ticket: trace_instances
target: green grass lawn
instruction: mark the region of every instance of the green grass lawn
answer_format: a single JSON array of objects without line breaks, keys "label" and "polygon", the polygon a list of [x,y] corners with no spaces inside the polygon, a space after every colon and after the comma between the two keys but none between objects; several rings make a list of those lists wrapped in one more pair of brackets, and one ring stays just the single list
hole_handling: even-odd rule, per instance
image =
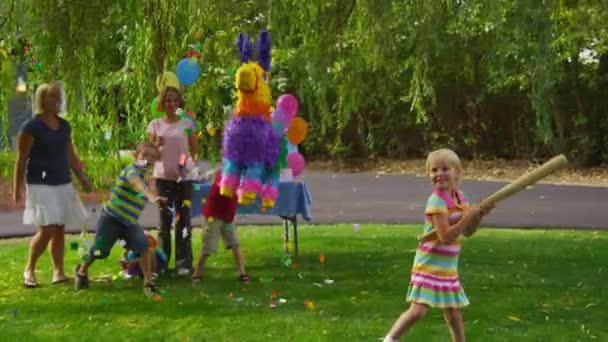
[{"label": "green grass lawn", "polygon": [[[303,226],[300,230],[300,257],[294,260],[299,269],[288,268],[281,263],[283,243],[281,229],[277,227],[239,227],[249,273],[256,281],[246,285],[237,282],[231,253],[223,250],[210,261],[204,282],[194,287],[188,279],[168,275],[157,282],[166,292],[162,301],[156,302],[143,297],[140,280],[115,280],[111,282],[93,282],[87,291],[75,292],[72,284],[51,285],[50,255],[45,254],[40,261],[38,276],[41,289],[26,289],[21,286],[21,276],[27,251],[27,240],[0,240],[0,259],[5,264],[0,269],[0,340],[125,341],[374,341],[383,336],[406,306],[404,302],[419,226],[362,225],[357,233],[348,225],[333,226]],[[483,230],[464,243],[460,261],[461,279],[471,302],[464,312],[467,338],[471,341],[608,341],[608,248],[608,233],[584,231],[559,231]],[[448,341],[449,335],[439,311],[433,310],[405,337],[412,341]],[[117,244],[110,258],[96,263],[91,270],[91,277],[117,274],[120,248]],[[67,248],[66,253],[66,268],[70,269],[79,259],[77,252]],[[270,308],[272,291],[287,302]],[[315,303],[312,310],[303,304],[307,299]],[[195,251],[200,247],[200,236],[196,234]],[[333,284],[325,284],[326,279],[334,280]],[[321,253],[327,259],[320,264]]]}]

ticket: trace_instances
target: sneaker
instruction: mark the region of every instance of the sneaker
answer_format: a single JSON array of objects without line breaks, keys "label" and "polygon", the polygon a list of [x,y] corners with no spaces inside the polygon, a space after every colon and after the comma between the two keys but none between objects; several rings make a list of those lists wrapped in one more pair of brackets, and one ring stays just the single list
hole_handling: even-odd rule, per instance
[{"label": "sneaker", "polygon": [[146,283],[144,286],[144,292],[147,297],[153,298],[155,299],[160,297],[160,293],[155,284],[150,282],[151,283]]},{"label": "sneaker", "polygon": [[89,287],[89,279],[87,274],[79,273],[80,265],[81,264],[77,264],[74,269],[75,282],[75,286],[76,290],[85,289]]},{"label": "sneaker", "polygon": [[190,274],[190,270],[186,268],[180,268],[177,270],[177,274],[180,276],[186,276]]}]

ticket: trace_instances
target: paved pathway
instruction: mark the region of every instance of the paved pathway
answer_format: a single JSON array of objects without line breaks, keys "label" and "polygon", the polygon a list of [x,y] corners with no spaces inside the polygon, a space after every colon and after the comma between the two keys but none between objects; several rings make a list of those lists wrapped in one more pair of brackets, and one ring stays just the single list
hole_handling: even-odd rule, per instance
[{"label": "paved pathway", "polygon": [[[312,213],[313,223],[320,224],[343,223],[384,223],[397,224],[422,222],[425,202],[431,190],[427,178],[402,175],[378,175],[370,173],[351,174],[322,172],[308,172],[305,177],[313,199]],[[515,196],[504,201],[489,215],[484,225],[498,227],[608,229],[608,188],[573,186],[541,185],[523,191]],[[0,237],[26,236],[34,233],[34,228],[23,226],[21,222],[22,211],[0,213]],[[462,187],[473,199],[479,199],[492,193],[505,184],[501,182],[473,181],[465,181]],[[279,218],[264,216],[249,216],[238,218],[242,223],[259,224],[280,224]],[[141,223],[148,227],[158,225],[157,207],[149,206],[144,212]],[[68,231],[76,232],[81,229],[77,227],[68,227]],[[94,218],[89,221],[88,226],[94,230]],[[193,225],[201,224],[198,218],[193,220]]]}]

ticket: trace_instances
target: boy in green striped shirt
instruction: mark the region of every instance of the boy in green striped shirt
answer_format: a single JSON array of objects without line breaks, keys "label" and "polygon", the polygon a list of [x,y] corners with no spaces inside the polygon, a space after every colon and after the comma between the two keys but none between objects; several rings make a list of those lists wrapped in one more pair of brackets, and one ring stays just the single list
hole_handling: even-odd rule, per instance
[{"label": "boy in green striped shirt", "polygon": [[142,255],[140,261],[144,278],[144,291],[147,296],[156,297],[159,293],[153,281],[151,267],[152,255],[149,251],[149,242],[142,227],[138,225],[138,220],[147,202],[153,203],[162,200],[156,193],[146,188],[144,173],[159,157],[159,152],[152,143],[145,142],[138,145],[135,155],[135,162],[122,170],[112,189],[110,200],[105,204],[100,216],[97,226],[95,241],[83,263],[76,265],[74,270],[75,276],[75,285],[77,290],[88,288],[89,283],[88,274],[88,269],[95,260],[107,258],[114,244],[120,239],[125,240],[127,248]]}]

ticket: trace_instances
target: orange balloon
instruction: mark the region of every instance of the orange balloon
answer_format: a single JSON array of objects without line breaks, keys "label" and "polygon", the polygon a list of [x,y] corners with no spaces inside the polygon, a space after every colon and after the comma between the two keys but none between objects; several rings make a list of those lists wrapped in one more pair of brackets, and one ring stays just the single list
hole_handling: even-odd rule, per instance
[{"label": "orange balloon", "polygon": [[288,130],[286,134],[290,143],[294,145],[299,145],[305,138],[307,134],[308,127],[308,123],[304,119],[300,117],[294,117]]}]

